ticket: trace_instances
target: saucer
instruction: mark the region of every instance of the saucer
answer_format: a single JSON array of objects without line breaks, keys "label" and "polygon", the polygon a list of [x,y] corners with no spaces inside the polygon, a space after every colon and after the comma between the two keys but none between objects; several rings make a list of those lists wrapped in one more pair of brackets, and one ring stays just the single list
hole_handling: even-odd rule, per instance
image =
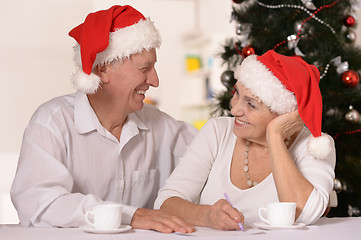
[{"label": "saucer", "polygon": [[132,227],[128,225],[121,225],[119,228],[115,229],[97,229],[89,225],[85,225],[78,227],[86,232],[93,233],[104,234],[119,233],[127,231],[131,229]]},{"label": "saucer", "polygon": [[264,222],[255,222],[254,225],[259,228],[268,230],[277,229],[296,229],[305,227],[305,224],[303,223],[294,223],[293,225],[289,226],[282,226],[270,225]]}]

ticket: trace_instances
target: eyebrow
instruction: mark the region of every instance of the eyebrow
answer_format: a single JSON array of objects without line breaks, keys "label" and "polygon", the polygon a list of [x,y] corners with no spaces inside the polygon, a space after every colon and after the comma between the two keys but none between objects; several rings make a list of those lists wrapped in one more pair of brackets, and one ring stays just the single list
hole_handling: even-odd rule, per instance
[{"label": "eyebrow", "polygon": [[142,66],[138,66],[139,69],[147,67],[154,65],[156,65],[154,64],[158,61],[155,61],[154,63],[150,61],[148,61],[142,64],[140,65]]},{"label": "eyebrow", "polygon": [[255,98],[248,96],[244,96],[244,98],[246,98],[248,100],[252,100],[259,104],[262,102],[260,101],[259,101]]}]

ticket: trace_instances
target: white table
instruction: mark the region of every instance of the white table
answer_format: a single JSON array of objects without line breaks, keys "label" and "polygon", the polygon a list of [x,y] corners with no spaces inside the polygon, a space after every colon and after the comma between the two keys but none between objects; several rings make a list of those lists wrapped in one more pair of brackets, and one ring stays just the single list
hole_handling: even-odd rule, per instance
[{"label": "white table", "polygon": [[213,233],[213,235],[203,236],[187,236],[174,234],[164,234],[153,231],[141,230],[131,230],[127,232],[115,234],[97,234],[87,233],[80,229],[74,228],[25,228],[18,225],[0,225],[0,240],[74,240],[90,240],[94,239],[101,240],[115,240],[120,239],[130,240],[134,239],[139,240],[166,240],[173,239],[178,240],[191,239],[200,240],[211,239],[220,240],[224,239],[251,240],[321,240],[361,240],[361,217],[354,218],[322,218],[313,225],[302,229],[284,230],[263,230],[256,234],[251,235],[246,232],[225,232],[212,230],[206,233]]}]

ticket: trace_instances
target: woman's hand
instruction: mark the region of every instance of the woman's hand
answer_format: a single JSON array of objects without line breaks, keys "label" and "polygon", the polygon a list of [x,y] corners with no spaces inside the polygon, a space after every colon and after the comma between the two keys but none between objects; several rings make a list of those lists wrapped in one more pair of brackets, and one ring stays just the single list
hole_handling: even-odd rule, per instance
[{"label": "woman's hand", "polygon": [[268,140],[270,134],[279,134],[282,138],[283,140],[289,138],[295,133],[299,131],[303,128],[304,124],[300,116],[299,115],[298,110],[295,110],[295,111],[283,114],[278,116],[269,122],[268,126],[267,127],[267,138]]},{"label": "woman's hand", "polygon": [[208,221],[207,225],[212,228],[214,229],[223,230],[240,230],[238,223],[241,222],[243,225],[244,221],[244,217],[242,213],[235,208],[234,208],[224,199],[219,199],[214,205],[210,206],[210,208],[207,215],[208,219]]}]

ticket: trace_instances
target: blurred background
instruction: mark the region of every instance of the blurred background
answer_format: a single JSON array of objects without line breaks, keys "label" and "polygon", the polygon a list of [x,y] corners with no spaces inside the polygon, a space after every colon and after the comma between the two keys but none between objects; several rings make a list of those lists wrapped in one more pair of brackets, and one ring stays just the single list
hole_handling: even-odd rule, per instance
[{"label": "blurred background", "polygon": [[[18,218],[10,200],[9,191],[16,168],[17,160],[21,145],[23,132],[31,116],[38,106],[54,97],[75,92],[69,80],[74,70],[73,58],[73,49],[74,41],[67,33],[74,27],[83,22],[88,13],[102,9],[106,9],[115,4],[123,5],[130,4],[146,16],[150,16],[161,33],[163,41],[161,47],[158,51],[158,62],[156,66],[160,80],[159,88],[148,91],[147,100],[177,119],[184,120],[199,127],[210,117],[210,106],[213,94],[222,91],[224,87],[219,79],[224,70],[221,59],[217,54],[222,50],[221,46],[226,38],[235,36],[235,26],[230,22],[233,0],[134,0],[130,1],[114,0],[16,0],[10,1],[0,0],[0,63],[1,81],[0,108],[1,112],[0,125],[0,223],[18,223]],[[356,27],[356,35],[361,36],[361,27]],[[356,38],[356,44],[361,45],[361,39]]]}]

